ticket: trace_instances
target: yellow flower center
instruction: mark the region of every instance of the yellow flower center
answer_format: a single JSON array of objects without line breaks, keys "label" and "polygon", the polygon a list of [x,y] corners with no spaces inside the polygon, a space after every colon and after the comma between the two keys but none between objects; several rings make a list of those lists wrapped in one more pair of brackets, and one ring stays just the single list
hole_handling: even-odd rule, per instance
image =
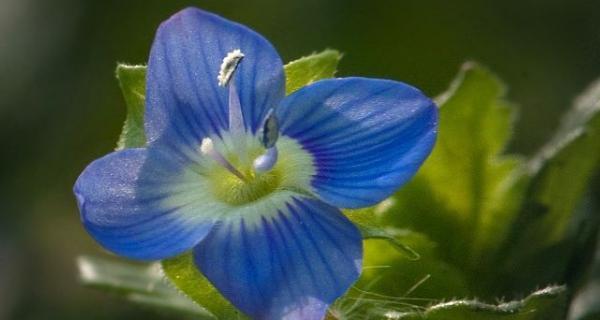
[{"label": "yellow flower center", "polygon": [[211,175],[213,190],[215,197],[226,203],[237,206],[256,201],[274,192],[280,186],[281,178],[277,170],[273,170],[266,173],[258,174],[250,170],[242,170],[248,181],[244,181],[224,170],[219,170]]},{"label": "yellow flower center", "polygon": [[257,172],[249,160],[254,159],[262,153],[264,149],[255,137],[249,137],[246,146],[247,155],[242,159],[235,149],[228,153],[219,142],[217,147],[222,151],[223,157],[244,177],[242,179],[223,166],[216,163],[207,170],[208,186],[215,198],[231,206],[242,206],[259,200],[281,190],[295,191],[299,190],[310,191],[310,179],[314,171],[311,156],[295,141],[286,137],[279,140],[278,145],[280,156],[279,160],[271,170],[266,172]]}]

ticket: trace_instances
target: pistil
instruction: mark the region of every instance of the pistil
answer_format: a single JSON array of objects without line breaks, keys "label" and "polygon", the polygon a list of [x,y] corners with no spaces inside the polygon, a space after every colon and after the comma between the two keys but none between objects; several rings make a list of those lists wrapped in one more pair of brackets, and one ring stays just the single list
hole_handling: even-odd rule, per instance
[{"label": "pistil", "polygon": [[215,148],[212,139],[208,138],[203,138],[200,149],[203,154],[209,157],[218,163],[224,168],[244,182],[249,180],[239,171],[220,153]]},{"label": "pistil", "polygon": [[264,154],[256,158],[253,163],[253,166],[256,172],[262,173],[270,171],[274,167],[277,162],[278,156],[278,151],[276,145],[279,135],[279,125],[274,113],[274,109],[272,109],[267,113],[259,134],[259,138],[261,143],[266,150]]},{"label": "pistil", "polygon": [[248,163],[247,154],[247,148],[244,137],[246,131],[242,109],[234,78],[237,69],[244,56],[241,50],[237,49],[230,52],[223,58],[218,77],[218,85],[224,87],[229,86],[228,101],[228,109],[229,131],[233,138],[233,146],[240,156],[241,161],[244,163]]}]

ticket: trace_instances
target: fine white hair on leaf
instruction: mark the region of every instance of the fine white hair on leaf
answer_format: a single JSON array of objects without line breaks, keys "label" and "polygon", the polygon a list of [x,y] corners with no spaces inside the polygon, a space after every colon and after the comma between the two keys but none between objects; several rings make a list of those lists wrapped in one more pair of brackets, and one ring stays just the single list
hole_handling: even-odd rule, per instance
[{"label": "fine white hair on leaf", "polygon": [[217,76],[219,86],[227,86],[241,60],[244,56],[240,49],[235,49],[227,54],[223,59],[220,69],[218,77]]}]

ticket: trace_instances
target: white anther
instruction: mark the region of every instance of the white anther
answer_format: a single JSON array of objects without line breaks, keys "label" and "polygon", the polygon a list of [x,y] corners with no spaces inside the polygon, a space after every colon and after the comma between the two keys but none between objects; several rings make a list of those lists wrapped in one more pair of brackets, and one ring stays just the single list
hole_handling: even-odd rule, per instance
[{"label": "white anther", "polygon": [[223,59],[218,77],[217,76],[219,86],[227,86],[241,60],[244,56],[240,49],[235,49],[227,54]]},{"label": "white anther", "polygon": [[215,153],[214,144],[211,138],[204,138],[201,143],[201,148],[200,146],[201,151],[204,155],[211,156]]}]

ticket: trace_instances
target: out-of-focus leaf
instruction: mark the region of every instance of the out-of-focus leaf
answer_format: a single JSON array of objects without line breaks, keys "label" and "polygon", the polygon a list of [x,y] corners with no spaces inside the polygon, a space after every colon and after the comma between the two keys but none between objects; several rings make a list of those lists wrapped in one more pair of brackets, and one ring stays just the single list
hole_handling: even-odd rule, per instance
[{"label": "out-of-focus leaf", "polygon": [[383,309],[378,311],[383,313],[379,315],[385,319],[412,320],[463,320],[465,319],[474,320],[555,320],[564,319],[564,314],[562,310],[565,302],[566,290],[564,286],[552,286],[534,292],[522,300],[513,301],[497,304],[489,304],[481,302],[477,300],[454,300],[432,305],[425,308],[408,311],[401,310],[397,311]]},{"label": "out-of-focus leaf", "polygon": [[214,319],[213,315],[201,307],[177,292],[174,288],[167,283],[162,274],[158,264],[135,264],[115,261],[94,257],[82,256],[77,259],[80,280],[84,285],[116,293],[122,295],[131,301],[157,308],[164,308],[184,314],[194,315],[198,319]]},{"label": "out-of-focus leaf", "polygon": [[531,240],[535,237],[537,245],[547,245],[555,243],[563,239],[568,231],[570,221],[593,175],[600,165],[600,81],[597,81],[577,99],[572,109],[565,115],[562,124],[555,137],[529,163],[530,175],[534,176],[531,187],[528,191],[528,205],[525,209],[530,211],[524,213],[528,219],[530,217],[535,222],[528,224],[528,234],[527,244],[532,245]]},{"label": "out-of-focus leaf", "polygon": [[336,73],[338,64],[342,57],[342,54],[336,50],[328,49],[318,53],[314,53],[308,56],[292,61],[285,65],[286,83],[286,94],[289,94],[313,82],[323,79],[333,77]]},{"label": "out-of-focus leaf", "polygon": [[596,247],[593,264],[587,283],[579,290],[573,299],[570,307],[568,319],[571,320],[589,320],[600,319],[600,237],[598,237]]},{"label": "out-of-focus leaf", "polygon": [[127,112],[126,119],[119,139],[117,145],[117,149],[143,147],[146,142],[144,131],[144,123],[143,119],[144,115],[145,95],[145,84],[146,66],[134,66],[119,64],[116,70],[116,76],[118,80],[125,100]]},{"label": "out-of-focus leaf", "polygon": [[520,203],[524,184],[519,168],[521,161],[518,157],[501,155],[512,133],[513,108],[504,100],[505,88],[497,77],[477,64],[467,62],[447,92],[437,100],[440,107],[438,140],[432,153],[414,179],[394,196],[395,204],[383,215],[386,222],[402,228],[410,228],[426,234],[439,244],[441,253],[446,260],[462,268],[475,269],[484,264],[503,241]]},{"label": "out-of-focus leaf", "polygon": [[188,253],[175,258],[163,260],[161,263],[162,269],[169,280],[188,297],[205,308],[220,319],[240,319],[245,318],[237,309],[228,302],[206,278],[205,276],[200,273],[194,263],[192,254]]},{"label": "out-of-focus leaf", "polygon": [[503,261],[505,273],[514,278],[513,282],[520,289],[527,289],[543,283],[559,281],[570,283],[577,281],[576,276],[581,274],[589,258],[585,256],[594,242],[600,220],[599,210],[582,202],[590,181],[600,166],[600,80],[594,84],[576,100],[574,106],[566,115],[556,135],[528,164],[528,174],[532,177],[530,186],[527,190],[526,200],[512,231],[511,241],[507,243]]}]

